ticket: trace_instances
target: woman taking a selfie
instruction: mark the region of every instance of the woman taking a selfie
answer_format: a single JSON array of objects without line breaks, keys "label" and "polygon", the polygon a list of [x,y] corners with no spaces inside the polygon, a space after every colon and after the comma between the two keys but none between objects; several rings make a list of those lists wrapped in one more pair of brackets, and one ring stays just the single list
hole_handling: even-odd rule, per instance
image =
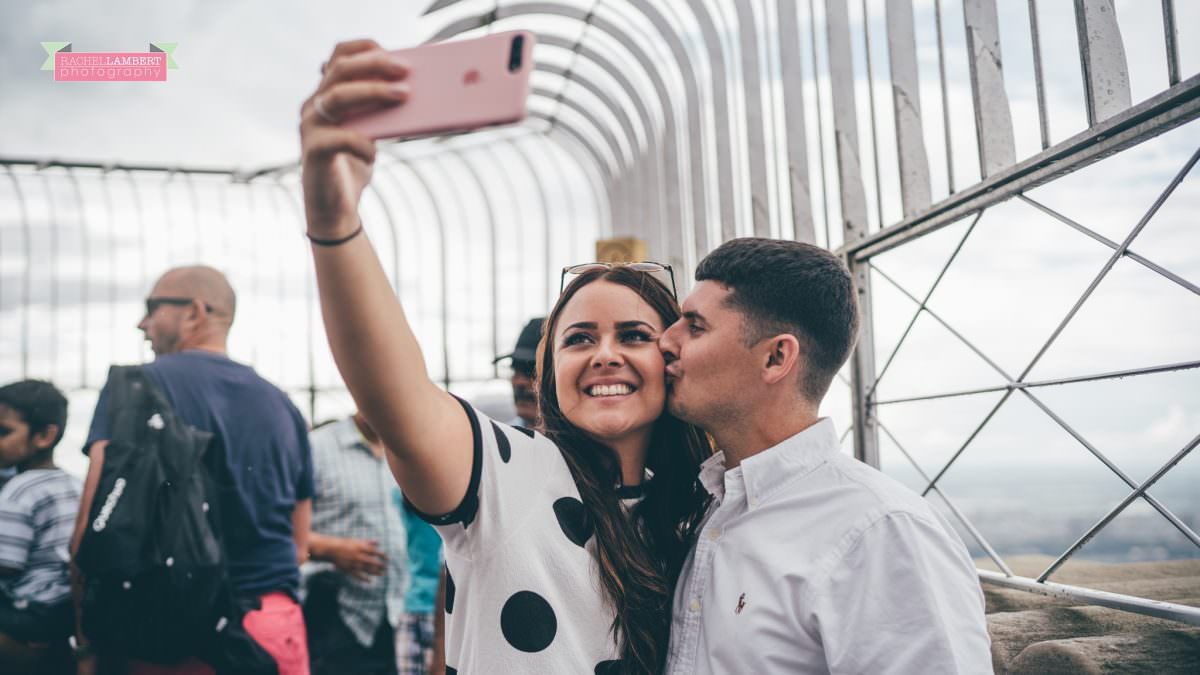
[{"label": "woman taking a selfie", "polygon": [[419,94],[405,88],[406,68],[371,41],[341,43],[333,53],[320,86],[301,108],[303,178],[308,234],[311,239],[326,330],[336,362],[359,408],[385,441],[392,470],[408,501],[436,527],[445,541],[449,577],[446,596],[448,672],[609,673],[659,673],[666,658],[673,586],[704,510],[706,495],[696,482],[698,466],[712,452],[703,434],[666,413],[664,364],[656,339],[680,314],[672,292],[640,267],[588,265],[567,286],[547,319],[539,354],[539,403],[543,421],[538,433],[496,423],[429,380],[422,352],[356,213],[360,197],[370,177],[376,147],[367,137],[338,125],[347,113],[392,105]]}]

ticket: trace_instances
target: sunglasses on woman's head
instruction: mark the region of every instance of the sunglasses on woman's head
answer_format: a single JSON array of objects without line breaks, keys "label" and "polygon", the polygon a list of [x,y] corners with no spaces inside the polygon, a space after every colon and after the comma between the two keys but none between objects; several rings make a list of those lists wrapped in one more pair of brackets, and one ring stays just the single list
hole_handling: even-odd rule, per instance
[{"label": "sunglasses on woman's head", "polygon": [[[649,261],[618,263],[595,262],[572,265],[563,268],[560,278],[560,295],[563,293],[568,275],[573,277],[593,271],[608,270],[618,267],[625,267],[635,271],[653,275],[662,283],[663,278],[656,276],[664,273],[669,282],[669,286],[673,297],[678,300],[673,271],[672,267],[668,264]],[[664,281],[664,286],[668,285]]]}]

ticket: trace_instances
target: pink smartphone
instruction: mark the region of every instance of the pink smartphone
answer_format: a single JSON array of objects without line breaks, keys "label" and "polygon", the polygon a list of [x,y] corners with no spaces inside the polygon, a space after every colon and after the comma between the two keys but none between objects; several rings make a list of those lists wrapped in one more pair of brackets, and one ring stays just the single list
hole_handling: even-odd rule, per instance
[{"label": "pink smartphone", "polygon": [[525,31],[510,31],[472,39],[436,43],[389,52],[403,58],[411,69],[406,79],[412,91],[406,103],[347,119],[342,126],[358,130],[374,139],[403,137],[408,138],[474,130],[479,128],[517,122],[525,118],[533,49],[536,39],[532,33]]}]

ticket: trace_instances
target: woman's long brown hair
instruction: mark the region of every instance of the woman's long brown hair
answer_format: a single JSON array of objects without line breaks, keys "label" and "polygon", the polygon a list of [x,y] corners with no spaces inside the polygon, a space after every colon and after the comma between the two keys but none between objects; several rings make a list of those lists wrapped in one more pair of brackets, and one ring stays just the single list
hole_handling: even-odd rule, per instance
[{"label": "woman's long brown hair", "polygon": [[596,552],[604,592],[616,612],[611,632],[621,652],[622,670],[627,673],[659,673],[664,668],[668,646],[674,586],[709,499],[697,480],[700,465],[712,452],[711,446],[704,432],[664,412],[654,425],[645,465],[654,475],[645,485],[644,499],[628,514],[615,489],[621,482],[621,466],[615,451],[581,431],[566,418],[558,403],[555,384],[553,338],[559,316],[570,299],[584,286],[601,280],[631,288],[657,312],[665,327],[675,322],[681,314],[677,303],[664,285],[646,273],[620,266],[583,273],[565,290],[547,319],[538,355],[539,365],[538,390],[541,431],[557,445],[570,469],[587,512],[595,526]]}]

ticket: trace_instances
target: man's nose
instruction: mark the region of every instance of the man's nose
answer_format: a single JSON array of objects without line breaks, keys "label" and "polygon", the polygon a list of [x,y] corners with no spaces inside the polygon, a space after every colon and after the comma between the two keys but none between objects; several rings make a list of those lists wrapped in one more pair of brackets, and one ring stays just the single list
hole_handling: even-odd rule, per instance
[{"label": "man's nose", "polygon": [[676,329],[681,323],[677,322],[670,326],[663,332],[658,341],[658,346],[664,357],[668,363],[678,358],[678,346],[675,339]]}]

